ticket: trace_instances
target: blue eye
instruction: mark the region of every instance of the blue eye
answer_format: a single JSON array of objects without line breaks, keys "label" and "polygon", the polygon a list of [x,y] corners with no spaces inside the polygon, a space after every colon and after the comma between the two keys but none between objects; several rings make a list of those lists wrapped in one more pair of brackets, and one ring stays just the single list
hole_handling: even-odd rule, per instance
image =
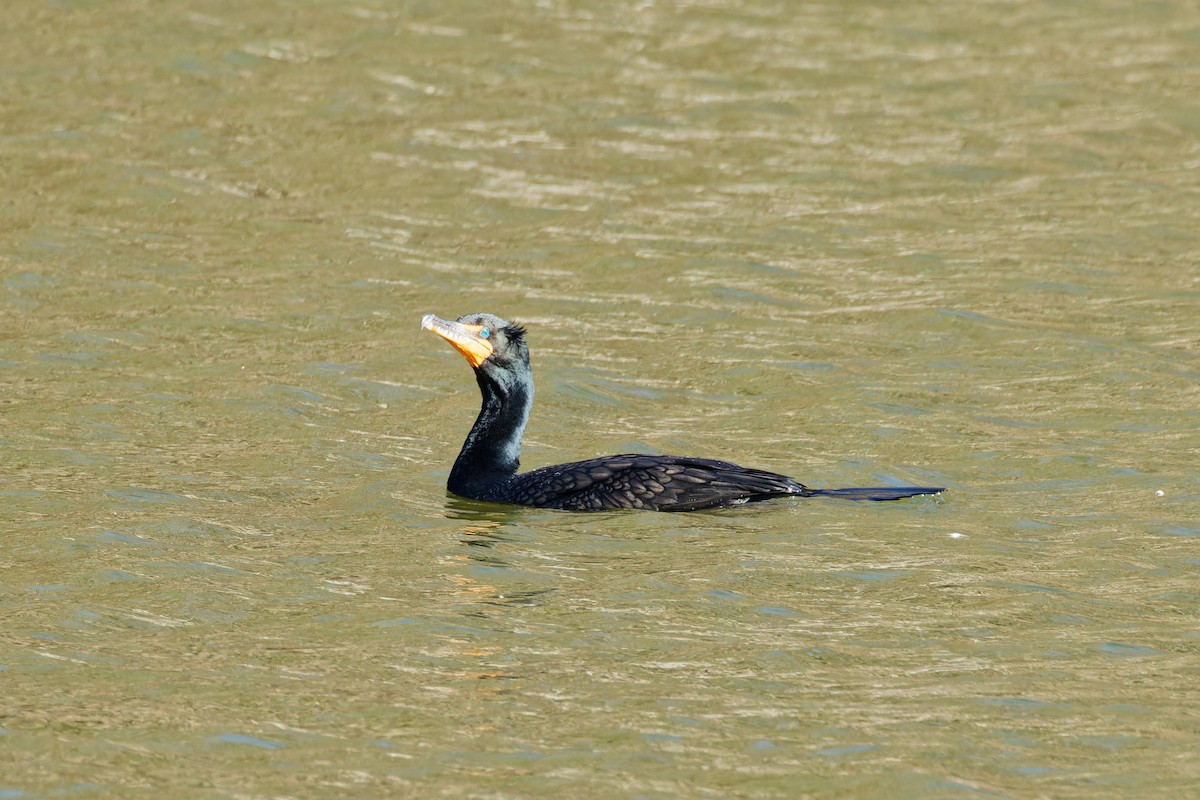
[{"label": "blue eye", "polygon": [[479,334],[482,338],[486,339],[490,337],[490,329],[484,328],[480,330]]}]

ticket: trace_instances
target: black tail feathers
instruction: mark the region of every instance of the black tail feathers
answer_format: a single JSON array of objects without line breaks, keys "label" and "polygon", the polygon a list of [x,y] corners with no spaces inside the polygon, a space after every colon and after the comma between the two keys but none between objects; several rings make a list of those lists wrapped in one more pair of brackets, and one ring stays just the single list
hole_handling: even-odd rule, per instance
[{"label": "black tail feathers", "polygon": [[896,500],[922,495],[931,495],[943,492],[945,488],[927,487],[880,487],[876,488],[809,489],[811,496],[824,496],[855,500],[887,501]]}]

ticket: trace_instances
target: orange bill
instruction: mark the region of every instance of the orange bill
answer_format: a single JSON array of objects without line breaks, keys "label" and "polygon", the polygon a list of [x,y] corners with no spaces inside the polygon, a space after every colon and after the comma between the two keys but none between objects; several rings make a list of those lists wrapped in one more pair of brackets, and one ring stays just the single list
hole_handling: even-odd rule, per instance
[{"label": "orange bill", "polygon": [[430,330],[450,343],[474,367],[479,367],[492,353],[494,349],[491,343],[479,335],[483,326],[443,320],[432,314],[426,314],[422,320],[422,329]]}]

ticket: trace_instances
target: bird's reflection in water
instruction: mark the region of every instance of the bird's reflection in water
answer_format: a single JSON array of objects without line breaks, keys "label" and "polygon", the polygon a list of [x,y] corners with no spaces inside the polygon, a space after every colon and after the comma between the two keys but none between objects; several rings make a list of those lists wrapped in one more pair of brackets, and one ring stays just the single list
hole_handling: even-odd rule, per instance
[{"label": "bird's reflection in water", "polygon": [[[515,523],[520,516],[512,506],[474,501],[457,497],[448,493],[445,510],[447,518],[461,520],[467,523],[462,530],[463,536],[462,543],[474,548],[493,548],[499,544],[520,542],[521,538],[515,529]],[[494,556],[497,565],[507,566],[507,562],[500,561],[498,556]]]},{"label": "bird's reflection in water", "polygon": [[[521,523],[527,518],[521,509],[508,505],[474,501],[447,494],[446,517],[467,522],[461,530],[461,542],[466,548],[448,557],[447,562],[460,564],[468,569],[448,577],[457,585],[456,594],[482,606],[530,606],[539,604],[547,596],[555,592],[556,587],[498,586],[499,581],[529,584],[531,579],[544,579],[545,575],[540,570],[536,576],[519,563],[521,551],[516,547],[514,557],[503,552],[503,545],[518,546],[530,541]],[[474,616],[487,616],[487,610],[478,608],[464,612]],[[482,574],[494,580],[480,580]]]},{"label": "bird's reflection in water", "polygon": [[474,500],[458,496],[447,491],[446,496],[445,512],[447,518],[496,526],[508,523],[513,523],[526,518],[528,510],[509,504]]}]

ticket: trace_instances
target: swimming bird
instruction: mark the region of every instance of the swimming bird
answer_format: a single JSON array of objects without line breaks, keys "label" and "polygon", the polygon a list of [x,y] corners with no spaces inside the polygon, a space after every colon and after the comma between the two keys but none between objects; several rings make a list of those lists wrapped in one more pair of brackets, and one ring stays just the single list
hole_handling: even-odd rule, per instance
[{"label": "swimming bird", "polygon": [[923,487],[812,489],[787,476],[712,459],[663,455],[621,454],[544,467],[523,473],[518,473],[521,443],[533,403],[534,386],[525,329],[488,313],[475,313],[448,322],[429,313],[422,318],[422,329],[438,334],[464,356],[473,369],[482,395],[482,408],[453,465],[447,484],[448,491],[466,498],[544,508],[584,511],[639,509],[663,511],[689,511],[727,507],[779,497],[838,497],[857,500],[891,500],[943,492],[943,488]]}]

